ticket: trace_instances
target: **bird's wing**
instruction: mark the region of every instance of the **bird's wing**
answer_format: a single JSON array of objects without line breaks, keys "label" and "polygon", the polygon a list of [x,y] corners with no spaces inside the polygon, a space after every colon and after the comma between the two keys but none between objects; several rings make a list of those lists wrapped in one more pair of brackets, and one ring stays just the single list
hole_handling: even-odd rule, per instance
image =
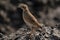
[{"label": "bird's wing", "polygon": [[25,23],[29,26],[32,26],[36,25],[35,21],[31,18],[33,17],[29,17],[31,16],[27,13],[23,12],[23,19]]}]

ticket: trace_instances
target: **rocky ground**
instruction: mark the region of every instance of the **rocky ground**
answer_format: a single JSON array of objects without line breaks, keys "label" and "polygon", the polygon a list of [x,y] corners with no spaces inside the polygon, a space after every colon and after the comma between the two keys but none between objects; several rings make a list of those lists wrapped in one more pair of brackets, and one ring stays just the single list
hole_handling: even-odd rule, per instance
[{"label": "rocky ground", "polygon": [[[0,40],[60,40],[60,0],[0,0]],[[37,18],[39,22],[43,24],[43,26],[42,26],[44,30],[40,30],[40,28],[35,31],[36,32],[32,34],[30,38],[30,33],[31,31],[25,23],[22,17],[23,10],[22,9],[17,7],[20,3],[23,3],[28,5],[29,9],[33,15]]]}]

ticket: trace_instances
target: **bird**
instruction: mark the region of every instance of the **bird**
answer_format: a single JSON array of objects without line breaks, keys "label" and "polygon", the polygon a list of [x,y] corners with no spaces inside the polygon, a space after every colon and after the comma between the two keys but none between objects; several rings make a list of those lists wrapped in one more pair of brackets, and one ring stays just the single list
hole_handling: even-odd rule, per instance
[{"label": "bird", "polygon": [[17,6],[23,10],[22,17],[27,26],[31,29],[31,34],[38,28],[42,28],[43,24],[40,23],[37,19],[30,11],[27,4],[21,3]]}]

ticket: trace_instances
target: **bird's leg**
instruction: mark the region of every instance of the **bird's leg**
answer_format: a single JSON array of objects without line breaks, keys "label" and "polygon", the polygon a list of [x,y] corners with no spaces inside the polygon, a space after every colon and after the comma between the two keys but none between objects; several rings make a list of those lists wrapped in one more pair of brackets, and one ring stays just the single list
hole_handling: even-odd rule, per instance
[{"label": "bird's leg", "polygon": [[35,31],[33,27],[30,34],[33,35],[34,31]]},{"label": "bird's leg", "polygon": [[32,38],[35,34],[34,35],[35,31],[35,28],[32,28],[30,34],[30,38]]}]

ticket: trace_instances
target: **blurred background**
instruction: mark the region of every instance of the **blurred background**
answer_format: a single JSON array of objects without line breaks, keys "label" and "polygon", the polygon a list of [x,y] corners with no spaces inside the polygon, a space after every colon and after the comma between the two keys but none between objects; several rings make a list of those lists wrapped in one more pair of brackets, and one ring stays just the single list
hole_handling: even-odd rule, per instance
[{"label": "blurred background", "polygon": [[28,5],[30,11],[39,21],[40,22],[44,24],[45,26],[58,27],[56,28],[60,30],[60,0],[0,0],[0,33],[5,34],[3,35],[8,35],[13,32],[17,31],[18,29],[26,26],[26,25],[23,20],[22,16],[23,10],[22,9],[17,7],[20,3],[23,3]]}]

